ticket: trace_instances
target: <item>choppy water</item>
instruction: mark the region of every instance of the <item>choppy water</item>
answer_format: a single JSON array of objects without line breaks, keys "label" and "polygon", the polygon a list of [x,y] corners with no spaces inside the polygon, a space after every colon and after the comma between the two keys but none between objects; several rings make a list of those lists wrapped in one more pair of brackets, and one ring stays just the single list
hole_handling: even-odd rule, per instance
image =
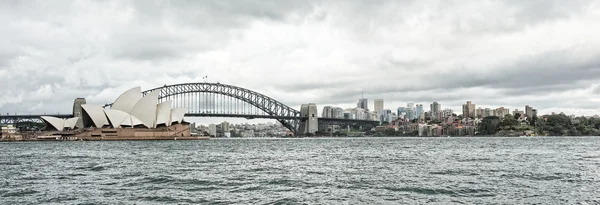
[{"label": "choppy water", "polygon": [[600,138],[362,138],[358,139],[239,139],[195,141],[66,142],[0,143],[0,204],[233,204],[404,204],[434,203],[445,204],[459,203],[474,204],[600,204]]}]

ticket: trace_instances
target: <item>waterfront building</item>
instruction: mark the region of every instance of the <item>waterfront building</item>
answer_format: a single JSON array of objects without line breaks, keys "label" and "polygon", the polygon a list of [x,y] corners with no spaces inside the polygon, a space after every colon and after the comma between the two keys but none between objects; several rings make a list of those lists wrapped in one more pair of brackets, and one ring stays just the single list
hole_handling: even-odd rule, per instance
[{"label": "waterfront building", "polygon": [[421,118],[422,115],[424,115],[423,105],[421,104],[417,104],[415,108],[415,114],[417,118]]},{"label": "waterfront building", "polygon": [[376,112],[371,112],[370,115],[370,120],[376,121],[380,121],[380,114]]},{"label": "waterfront building", "polygon": [[230,130],[230,123],[226,121],[225,121],[221,123],[221,131],[225,133],[225,132],[229,132]]},{"label": "waterfront building", "polygon": [[208,127],[208,132],[210,136],[216,137],[217,135],[217,126],[214,124],[210,124]]},{"label": "waterfront building", "polygon": [[407,103],[407,104],[406,108],[411,109],[413,109],[414,111],[415,105],[414,107],[414,103]]},{"label": "waterfront building", "polygon": [[414,109],[409,107],[409,109],[408,107],[405,111],[406,115],[405,115],[407,120],[412,120],[416,119],[416,113]]},{"label": "waterfront building", "polygon": [[9,134],[13,134],[17,133],[17,128],[12,125],[5,125],[7,126],[2,126],[0,129],[1,129],[0,132],[3,133]]},{"label": "waterfront building", "polygon": [[372,110],[378,113],[382,113],[381,112],[384,108],[384,100],[382,99],[375,99],[374,102],[374,110]]},{"label": "waterfront building", "polygon": [[437,102],[433,102],[430,106],[431,120],[441,120],[441,104],[440,104]]},{"label": "waterfront building", "polygon": [[402,116],[406,115],[406,108],[404,107],[398,107],[397,110],[397,114],[399,117]]},{"label": "waterfront building", "polygon": [[483,118],[485,115],[485,109],[483,108],[477,108],[476,111],[476,118]]},{"label": "waterfront building", "polygon": [[333,107],[333,114],[332,118],[341,119],[345,118],[344,117],[344,111],[343,109],[339,107],[335,107],[334,109]]},{"label": "waterfront building", "polygon": [[391,113],[389,116],[388,122],[390,122],[390,123],[395,121],[397,120],[399,116],[395,113]]},{"label": "waterfront building", "polygon": [[[176,134],[183,137],[187,137],[191,136],[191,130],[188,123],[184,121],[183,117],[187,110],[186,108],[172,108],[172,101],[166,101],[159,103],[159,97],[161,90],[159,89],[142,96],[141,91],[141,87],[135,87],[123,93],[111,104],[110,109],[106,109],[101,105],[86,104],[80,103],[81,111],[81,117],[76,117],[68,119],[63,119],[47,116],[41,116],[42,120],[48,125],[46,130],[54,130],[58,131],[69,130],[76,128],[87,128],[86,130],[72,135],[89,139],[97,139],[97,137],[106,137],[116,139],[120,139],[124,137],[130,137],[151,138],[156,139],[156,136],[165,137],[173,136]],[[82,123],[81,127],[77,126],[78,119],[82,119]],[[135,128],[133,129],[120,129],[122,128]],[[155,128],[164,128],[159,130]]]},{"label": "waterfront building", "polygon": [[391,122],[391,117],[392,111],[389,109],[383,109],[381,114],[380,115],[380,122]]},{"label": "waterfront building", "polygon": [[343,119],[355,119],[355,117],[353,113],[351,111],[347,110],[345,111],[344,111],[343,115],[344,115]]},{"label": "waterfront building", "polygon": [[528,105],[526,105],[525,108],[525,114],[526,114],[528,118],[532,118],[533,116],[533,107],[531,107]]},{"label": "waterfront building", "polygon": [[476,105],[471,103],[471,101],[467,101],[465,105],[464,103],[462,107],[462,112],[463,118],[475,118],[477,117],[476,112]]},{"label": "waterfront building", "polygon": [[320,115],[324,118],[333,118],[333,108],[330,106],[324,106],[323,108],[322,115]]},{"label": "waterfront building", "polygon": [[357,108],[360,108],[364,110],[368,110],[368,99],[366,98],[360,98],[357,104]]},{"label": "waterfront building", "polygon": [[346,118],[346,113],[345,115],[344,113],[345,117],[343,118],[348,119],[352,119],[365,120],[369,120],[371,117],[371,115],[367,110],[359,108],[349,108],[344,111],[349,113],[348,117],[350,117],[351,118]]},{"label": "waterfront building", "polygon": [[515,109],[512,114],[514,115],[512,116],[516,116],[517,114],[522,115],[526,114],[525,113],[524,111],[520,111],[517,109]]},{"label": "waterfront building", "polygon": [[442,112],[442,118],[441,120],[445,119],[447,117],[451,117],[453,113],[454,113],[452,109],[447,109],[449,108],[445,109]]},{"label": "waterfront building", "polygon": [[508,108],[500,107],[494,110],[494,115],[502,119],[503,118],[507,115],[510,114],[510,110]]}]

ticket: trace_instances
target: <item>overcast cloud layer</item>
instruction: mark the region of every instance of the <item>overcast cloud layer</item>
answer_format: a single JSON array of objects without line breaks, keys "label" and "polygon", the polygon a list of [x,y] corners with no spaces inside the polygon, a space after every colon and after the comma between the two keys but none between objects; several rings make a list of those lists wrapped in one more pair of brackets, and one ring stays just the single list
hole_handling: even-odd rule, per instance
[{"label": "overcast cloud layer", "polygon": [[320,109],[325,105],[354,107],[363,90],[372,108],[374,98],[384,98],[386,108],[394,109],[409,102],[421,103],[428,107],[432,101],[440,102],[442,106],[460,112],[460,105],[469,99],[479,107],[523,109],[525,105],[535,106],[541,113],[558,112],[591,115],[600,113],[600,3],[596,1],[533,0],[525,1],[298,1],[216,1],[1,1],[0,6],[0,112],[21,113],[70,112],[74,97],[86,97],[89,103],[108,104],[128,88],[139,86],[144,90],[168,84],[202,82],[202,76],[209,76],[209,81],[231,84],[257,91],[297,108],[303,103],[316,102]]}]

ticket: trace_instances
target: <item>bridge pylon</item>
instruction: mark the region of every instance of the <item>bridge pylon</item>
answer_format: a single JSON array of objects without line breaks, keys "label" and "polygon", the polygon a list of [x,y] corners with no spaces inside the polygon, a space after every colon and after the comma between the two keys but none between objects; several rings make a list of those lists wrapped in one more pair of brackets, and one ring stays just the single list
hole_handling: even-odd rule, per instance
[{"label": "bridge pylon", "polygon": [[301,117],[304,117],[300,122],[298,129],[298,133],[301,134],[309,134],[307,133],[314,134],[317,130],[318,132],[318,113],[317,108],[315,103],[311,103],[307,104],[303,104],[301,107],[300,113]]}]

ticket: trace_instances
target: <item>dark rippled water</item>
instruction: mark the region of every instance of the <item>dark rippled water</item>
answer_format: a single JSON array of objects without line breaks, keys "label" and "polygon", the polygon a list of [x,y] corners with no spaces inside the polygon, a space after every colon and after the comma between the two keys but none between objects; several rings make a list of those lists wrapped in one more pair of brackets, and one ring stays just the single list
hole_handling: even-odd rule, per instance
[{"label": "dark rippled water", "polygon": [[459,204],[600,204],[600,138],[361,138],[357,139],[229,139],[202,141],[141,141],[119,142],[48,142],[0,143],[0,204],[235,204],[418,204],[422,203]]}]

